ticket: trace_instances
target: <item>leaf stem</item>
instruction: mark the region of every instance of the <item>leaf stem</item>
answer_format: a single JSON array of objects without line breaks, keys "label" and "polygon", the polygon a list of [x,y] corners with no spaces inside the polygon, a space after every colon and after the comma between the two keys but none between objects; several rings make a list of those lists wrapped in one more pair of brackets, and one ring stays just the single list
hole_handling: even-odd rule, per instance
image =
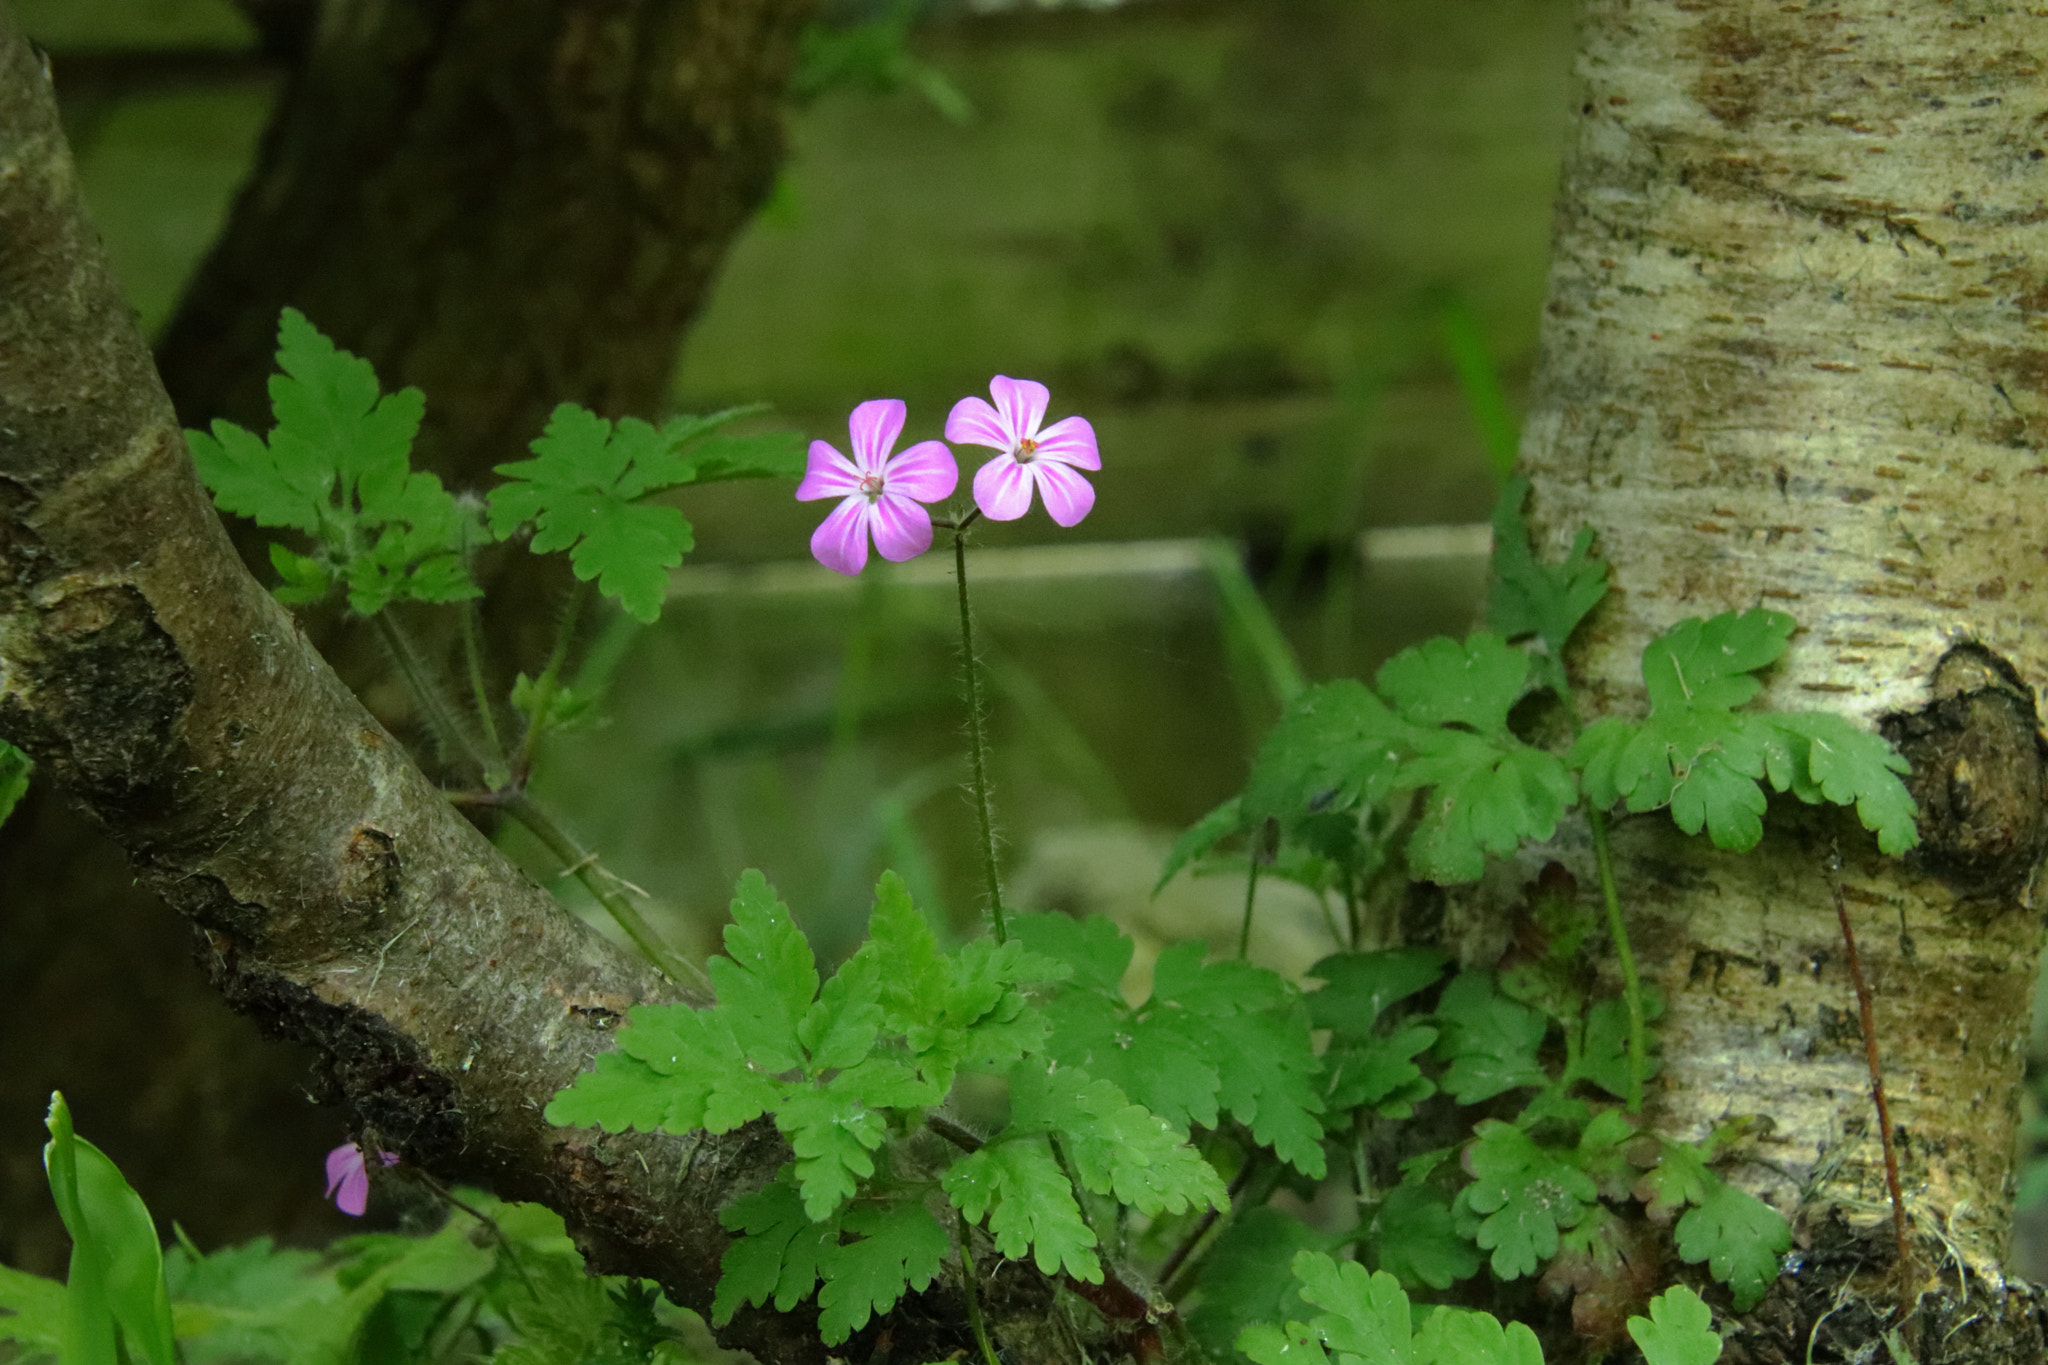
[{"label": "leaf stem", "polygon": [[484,676],[477,612],[473,599],[459,604],[459,618],[469,682],[478,720],[482,729],[486,759],[485,780],[487,785],[499,785],[504,779],[504,750]]},{"label": "leaf stem", "polygon": [[674,982],[710,989],[710,982],[700,967],[670,950],[618,886],[618,878],[601,866],[595,854],[588,852],[523,789],[507,789],[496,803],[537,837],[550,850],[608,912],[640,953]]},{"label": "leaf stem", "polygon": [[984,1365],[1001,1365],[987,1332],[976,1282],[978,1274],[970,1248],[970,1227],[964,1214],[956,1212],[962,1269],[962,1285],[968,1311],[970,1326],[983,1358]]},{"label": "leaf stem", "polygon": [[1628,1045],[1630,1067],[1628,1111],[1640,1114],[1643,1104],[1643,1089],[1647,1069],[1644,1013],[1640,980],[1621,911],[1605,814],[1588,801],[1587,813],[1610,934],[1622,972],[1629,1027]]},{"label": "leaf stem", "polygon": [[1209,1210],[1162,1265],[1158,1280],[1162,1293],[1168,1300],[1176,1302],[1188,1292],[1197,1273],[1217,1242],[1243,1209],[1264,1204],[1277,1184],[1282,1172],[1278,1163],[1270,1160],[1263,1148],[1251,1153],[1229,1189],[1230,1201],[1223,1210]]},{"label": "leaf stem", "polygon": [[540,741],[548,728],[548,718],[559,689],[561,673],[574,637],[577,621],[592,590],[591,582],[579,579],[572,589],[562,611],[549,659],[535,690],[534,701],[519,751],[513,762],[512,783],[523,788],[532,771]]},{"label": "leaf stem", "polygon": [[982,860],[995,940],[999,945],[1007,941],[1007,929],[998,870],[988,774],[987,741],[978,662],[973,643],[973,628],[966,569],[966,530],[978,512],[962,519],[953,531],[963,667],[969,726],[972,779]]},{"label": "leaf stem", "polygon": [[486,756],[462,719],[455,705],[433,678],[415,643],[389,609],[373,613],[370,619],[428,727],[443,745],[460,751],[463,758],[481,775],[490,767]]},{"label": "leaf stem", "polygon": [[1254,915],[1256,894],[1260,873],[1261,858],[1258,841],[1254,839],[1249,861],[1244,906],[1237,953],[1240,960],[1247,959]]}]

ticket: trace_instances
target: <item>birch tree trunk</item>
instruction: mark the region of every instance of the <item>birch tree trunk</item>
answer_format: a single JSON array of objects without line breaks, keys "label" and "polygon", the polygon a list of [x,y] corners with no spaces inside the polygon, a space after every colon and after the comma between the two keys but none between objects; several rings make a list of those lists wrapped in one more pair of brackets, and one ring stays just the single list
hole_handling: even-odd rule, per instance
[{"label": "birch tree trunk", "polygon": [[1641,714],[1640,650],[1677,619],[1763,605],[1791,613],[1801,627],[1758,706],[1841,712],[1891,735],[1914,761],[1924,848],[1905,863],[1883,859],[1856,822],[1776,803],[1762,847],[1739,857],[1678,836],[1662,813],[1617,827],[1631,933],[1669,1003],[1651,1118],[1664,1130],[1693,1137],[1732,1115],[1768,1119],[1760,1160],[1738,1177],[1795,1219],[1798,1249],[1771,1299],[1731,1341],[1740,1359],[1825,1359],[1872,1340],[1893,1299],[1868,1274],[1896,1257],[1867,1067],[1836,914],[1836,886],[1859,933],[1915,1242],[1910,1287],[1930,1291],[1921,1358],[1999,1359],[1991,1336],[2014,1190],[2016,1113],[2041,927],[2029,890],[2042,844],[2042,754],[2035,700],[2048,675],[2048,352],[2048,131],[2042,84],[2048,10],[1994,1],[1588,0],[1580,42],[1578,127],[1560,198],[1543,355],[1522,452],[1538,530],[1559,545],[1582,523],[1597,528],[1615,584],[1571,663],[1586,713]]}]

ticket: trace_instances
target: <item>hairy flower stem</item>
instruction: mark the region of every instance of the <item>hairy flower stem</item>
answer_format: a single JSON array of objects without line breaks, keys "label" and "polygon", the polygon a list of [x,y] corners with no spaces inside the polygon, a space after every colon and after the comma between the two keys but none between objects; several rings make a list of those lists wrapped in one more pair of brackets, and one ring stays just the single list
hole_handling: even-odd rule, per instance
[{"label": "hairy flower stem", "polygon": [[980,669],[973,642],[973,628],[966,569],[966,531],[978,514],[978,510],[962,519],[953,529],[963,665],[969,726],[971,767],[981,852],[995,940],[999,944],[1007,942],[1007,928],[999,878],[988,772],[987,742],[980,679]]},{"label": "hairy flower stem", "polygon": [[1911,1253],[1907,1215],[1876,1036],[1873,997],[1863,972],[1839,877],[1840,856],[1837,850],[1830,859],[1830,881],[1837,916],[1845,946],[1847,965],[1859,1008],[1859,1018],[1892,1211],[1897,1257],[1895,1272],[1899,1289],[1900,1322],[1904,1322],[1912,1310],[1914,1297],[1910,1287]]},{"label": "hairy flower stem", "polygon": [[506,777],[503,746],[485,680],[476,607],[473,600],[459,604],[459,619],[469,682],[478,720],[483,732],[484,752],[487,761],[484,777],[487,786],[500,786]]},{"label": "hairy flower stem", "polygon": [[573,587],[562,611],[550,656],[536,688],[526,730],[513,764],[511,779],[513,784],[523,788],[531,773],[537,754],[538,746],[548,727],[548,718],[560,685],[560,678],[582,609],[592,590],[591,582],[580,580]]},{"label": "hairy flower stem", "polygon": [[1628,1045],[1630,1066],[1628,1108],[1630,1113],[1640,1113],[1643,1105],[1643,1089],[1647,1066],[1646,1032],[1640,980],[1622,916],[1605,813],[1589,804],[1587,813],[1610,934],[1622,972],[1629,1027]]},{"label": "hairy flower stem", "polygon": [[962,1271],[962,1287],[972,1332],[983,1357],[983,1365],[1001,1365],[987,1332],[976,1283],[977,1272],[970,1247],[971,1229],[964,1215],[956,1213]]},{"label": "hairy flower stem", "polygon": [[458,708],[435,680],[414,641],[388,609],[369,617],[422,717],[440,744],[456,751],[480,776],[489,770],[488,758],[462,719]]},{"label": "hairy flower stem", "polygon": [[658,969],[679,984],[690,983],[709,990],[710,984],[702,969],[676,953],[664,943],[617,884],[617,878],[601,867],[595,854],[586,851],[523,789],[506,789],[495,803],[535,835],[604,907],[639,952]]}]

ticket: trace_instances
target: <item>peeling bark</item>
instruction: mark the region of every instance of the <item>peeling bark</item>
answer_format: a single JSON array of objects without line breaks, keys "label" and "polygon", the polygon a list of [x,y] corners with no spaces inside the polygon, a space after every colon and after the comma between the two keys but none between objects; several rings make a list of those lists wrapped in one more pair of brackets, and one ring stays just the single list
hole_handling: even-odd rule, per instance
[{"label": "peeling bark", "polygon": [[[2040,85],[2048,17],[2021,4],[1588,0],[1581,43],[1579,125],[1561,196],[1542,359],[1522,456],[1534,484],[1533,524],[1555,545],[1589,522],[1614,566],[1614,588],[1570,662],[1587,713],[1641,713],[1638,655],[1651,637],[1682,617],[1764,605],[1792,613],[1801,627],[1759,706],[1834,710],[1886,731],[1914,757],[1925,849],[1906,863],[1884,860],[1852,818],[1775,805],[1764,845],[1751,856],[1726,855],[1673,834],[1665,816],[1623,821],[1617,833],[1632,936],[1670,1003],[1652,1119],[1688,1137],[1733,1114],[1767,1117],[1766,1159],[1741,1178],[1792,1216],[1806,1252],[1755,1321],[1751,1359],[1797,1358],[1826,1301],[1810,1285],[1839,1286],[1890,1257],[1885,1239],[1858,1241],[1889,1215],[1859,1031],[1832,905],[1831,848],[1878,999],[1878,1031],[1922,1263],[1912,1283],[1953,1294],[1961,1270],[1998,1285],[2013,1198],[2016,1110],[2041,922],[2027,889],[2041,852],[2043,765],[2035,711],[2048,675],[2043,439],[2048,433],[2048,180]],[[1967,1345],[1967,1333],[1919,1358],[1995,1360],[2016,1348]],[[2035,1309],[2013,1302],[2013,1329],[2040,1351]]]}]

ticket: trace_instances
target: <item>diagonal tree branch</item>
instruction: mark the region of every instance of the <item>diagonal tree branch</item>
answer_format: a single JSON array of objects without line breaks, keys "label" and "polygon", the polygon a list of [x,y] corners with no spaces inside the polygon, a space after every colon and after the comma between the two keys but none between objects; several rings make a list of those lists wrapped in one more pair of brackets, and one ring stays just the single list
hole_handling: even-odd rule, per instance
[{"label": "diagonal tree branch", "polygon": [[[31,752],[126,850],[137,873],[203,934],[213,979],[231,1001],[273,1031],[311,1043],[370,1139],[443,1178],[473,1180],[560,1209],[600,1268],[657,1278],[679,1303],[707,1307],[725,1239],[715,1211],[734,1192],[765,1180],[785,1154],[772,1130],[756,1128],[722,1138],[617,1138],[550,1128],[541,1106],[592,1057],[629,1004],[673,997],[672,988],[569,916],[455,814],[242,567],[191,468],[171,407],[82,210],[44,66],[0,6],[0,732]],[[727,1338],[767,1361],[821,1360],[814,1329],[801,1316],[761,1313],[736,1321]]]}]

